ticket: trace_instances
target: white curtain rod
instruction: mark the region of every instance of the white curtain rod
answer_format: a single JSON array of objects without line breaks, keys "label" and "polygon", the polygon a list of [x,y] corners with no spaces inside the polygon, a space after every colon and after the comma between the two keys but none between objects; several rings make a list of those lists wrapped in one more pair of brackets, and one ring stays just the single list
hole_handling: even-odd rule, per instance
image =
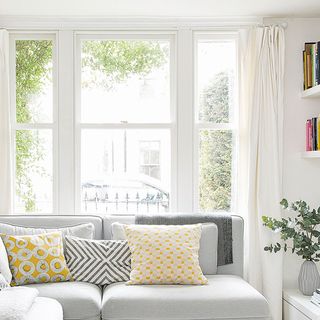
[{"label": "white curtain rod", "polygon": [[267,25],[263,24],[259,24],[258,26],[264,27],[273,25],[277,25],[283,27],[285,30],[288,26],[288,23],[287,22],[275,23],[277,22],[270,24]]}]

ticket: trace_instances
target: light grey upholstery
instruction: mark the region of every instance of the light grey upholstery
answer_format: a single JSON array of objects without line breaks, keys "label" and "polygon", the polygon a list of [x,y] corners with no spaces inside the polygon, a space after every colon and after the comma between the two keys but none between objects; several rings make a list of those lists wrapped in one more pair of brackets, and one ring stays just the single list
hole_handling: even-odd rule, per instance
[{"label": "light grey upholstery", "polygon": [[113,284],[105,288],[102,305],[102,317],[104,320],[147,319],[149,320],[168,319],[270,319],[268,305],[265,298],[240,277],[231,275],[208,275],[209,284],[202,286],[170,285],[153,285],[129,286],[122,283]]},{"label": "light grey upholstery", "polygon": [[53,299],[48,298],[38,297],[33,304],[27,315],[26,320],[63,320],[63,312],[62,307],[59,302]]},{"label": "light grey upholstery", "polygon": [[[241,217],[233,215],[232,218],[232,225],[233,231],[232,229],[233,243],[233,264],[223,266],[219,266],[217,272],[219,274],[230,274],[237,275],[243,277],[243,253],[244,255],[243,248],[243,220]],[[104,238],[107,239],[111,239],[111,227],[112,223],[117,222],[125,224],[130,224],[134,223],[134,215],[110,215],[103,218],[103,222]]]},{"label": "light grey upholstery", "polygon": [[[239,319],[262,320],[270,319],[267,302],[257,291],[241,278],[243,274],[243,219],[237,216],[232,216],[233,236],[233,264],[218,267],[217,275],[207,275],[210,285],[202,286],[188,286],[174,285],[152,286],[129,286],[122,283],[113,284],[105,288],[103,295],[99,287],[88,283],[74,282],[38,284],[28,285],[38,289],[41,297],[46,297],[55,299],[62,304],[64,315],[64,320],[100,320],[101,312],[104,320],[137,320],[141,319],[168,320],[180,319],[207,320],[235,320]],[[111,239],[111,226],[112,222],[129,223],[134,223],[134,216],[116,215],[110,215],[103,218],[92,216],[0,216],[0,223],[7,223],[29,227],[56,228],[77,225],[83,223],[92,222],[95,227],[95,239]],[[44,308],[45,302],[40,300],[39,308]],[[46,320],[61,320],[57,318],[46,318]],[[56,304],[58,315],[62,312]],[[31,320],[38,320],[36,316]]]},{"label": "light grey upholstery", "polygon": [[55,283],[33,284],[27,286],[38,289],[39,293],[39,296],[51,298],[55,299],[62,305],[64,317],[65,320],[100,320],[101,301],[102,297],[101,289],[97,286],[89,283],[79,282],[64,282],[60,283]]},{"label": "light grey upholstery", "polygon": [[44,228],[53,228],[68,227],[85,223],[92,223],[95,228],[95,232],[94,239],[102,239],[103,234],[102,225],[102,218],[95,216],[87,216],[83,215],[79,216],[72,215],[39,215],[35,216],[31,215],[13,215],[11,216],[0,216],[0,223],[7,223],[11,224],[25,227]]}]

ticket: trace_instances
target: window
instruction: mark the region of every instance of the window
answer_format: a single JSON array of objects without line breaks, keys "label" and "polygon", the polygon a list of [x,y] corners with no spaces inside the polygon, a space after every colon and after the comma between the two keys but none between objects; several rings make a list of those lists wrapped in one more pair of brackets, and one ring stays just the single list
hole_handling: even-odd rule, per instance
[{"label": "window", "polygon": [[161,30],[97,31],[60,30],[56,32],[38,31],[15,31],[11,33],[11,55],[12,107],[12,131],[13,135],[15,190],[14,213],[63,214],[122,214],[144,212],[151,213],[173,211],[189,212],[206,211],[232,211],[236,210],[237,146],[237,41],[235,32],[202,32],[178,27],[171,31],[167,28]]},{"label": "window", "polygon": [[195,127],[197,140],[196,139],[197,151],[197,166],[196,170],[197,174],[197,190],[196,190],[198,206],[201,211],[231,211],[234,205],[232,196],[235,176],[233,163],[236,153],[236,116],[235,112],[236,96],[236,43],[234,38],[229,38],[225,36],[223,38],[211,35],[198,35],[195,39],[196,55],[195,59],[196,77],[195,99],[196,121]]},{"label": "window", "polygon": [[53,151],[55,128],[54,122],[55,112],[54,98],[55,68],[55,45],[54,36],[42,34],[43,35],[29,35],[11,36],[12,46],[15,53],[12,72],[11,76],[15,84],[15,96],[12,100],[12,122],[15,156],[15,191],[14,210],[18,213],[34,212],[39,213],[52,213],[54,205],[53,188],[53,166],[54,156]]},{"label": "window", "polygon": [[78,41],[80,50],[79,63],[80,67],[79,80],[79,122],[81,146],[81,212],[88,212],[151,212],[168,211],[170,206],[171,178],[171,142],[172,137],[171,116],[174,107],[171,96],[172,74],[174,52],[173,38],[169,36],[136,34],[131,36],[120,34],[116,35],[78,35]]},{"label": "window", "polygon": [[130,39],[123,39],[120,35],[107,39],[78,39],[81,43],[81,121],[85,123],[167,123],[171,121],[170,116],[170,41],[165,39],[161,40],[151,38],[146,40],[141,36],[139,40],[134,36]]},{"label": "window", "polygon": [[140,173],[159,180],[161,171],[160,172],[161,167],[160,162],[160,142],[159,140],[157,141],[140,141]]}]

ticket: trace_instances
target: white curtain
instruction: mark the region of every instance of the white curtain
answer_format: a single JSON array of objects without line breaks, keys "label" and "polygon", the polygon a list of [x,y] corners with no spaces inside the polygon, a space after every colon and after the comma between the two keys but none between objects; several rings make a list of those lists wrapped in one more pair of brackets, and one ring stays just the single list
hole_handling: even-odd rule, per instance
[{"label": "white curtain", "polygon": [[240,50],[241,55],[240,108],[240,180],[240,209],[243,213],[246,223],[246,263],[245,267],[247,280],[267,298],[273,319],[282,320],[282,253],[272,254],[264,251],[264,247],[274,241],[279,241],[279,235],[273,233],[263,227],[261,217],[265,215],[281,218],[280,204],[282,189],[282,151],[283,105],[284,75],[284,52],[285,48],[284,29],[280,26],[265,26],[242,31]]},{"label": "white curtain", "polygon": [[11,204],[12,206],[11,168],[11,159],[10,116],[10,103],[9,80],[9,36],[7,30],[0,30],[0,214],[10,214],[12,211]]}]

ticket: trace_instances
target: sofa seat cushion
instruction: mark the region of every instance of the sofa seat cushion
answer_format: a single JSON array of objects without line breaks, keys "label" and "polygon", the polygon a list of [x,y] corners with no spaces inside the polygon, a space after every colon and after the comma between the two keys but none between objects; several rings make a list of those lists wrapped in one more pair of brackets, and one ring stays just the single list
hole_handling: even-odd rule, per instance
[{"label": "sofa seat cushion", "polygon": [[270,318],[268,305],[266,299],[257,291],[241,278],[237,276],[227,275],[208,275],[209,284],[201,286],[183,285],[142,285],[128,286],[124,283],[111,284],[104,289],[102,304],[102,317],[104,320],[123,319],[222,319],[268,319]]},{"label": "sofa seat cushion", "polygon": [[63,311],[61,306],[60,303],[55,300],[50,298],[49,298],[40,297],[36,298],[33,304],[26,317],[26,320],[43,320],[44,318],[47,320],[63,320]]},{"label": "sofa seat cushion", "polygon": [[46,297],[55,299],[62,305],[64,318],[66,320],[75,320],[100,319],[101,301],[101,291],[99,287],[93,284],[82,282],[63,282],[59,283],[54,283],[32,284],[27,286],[38,289],[40,297]]}]

